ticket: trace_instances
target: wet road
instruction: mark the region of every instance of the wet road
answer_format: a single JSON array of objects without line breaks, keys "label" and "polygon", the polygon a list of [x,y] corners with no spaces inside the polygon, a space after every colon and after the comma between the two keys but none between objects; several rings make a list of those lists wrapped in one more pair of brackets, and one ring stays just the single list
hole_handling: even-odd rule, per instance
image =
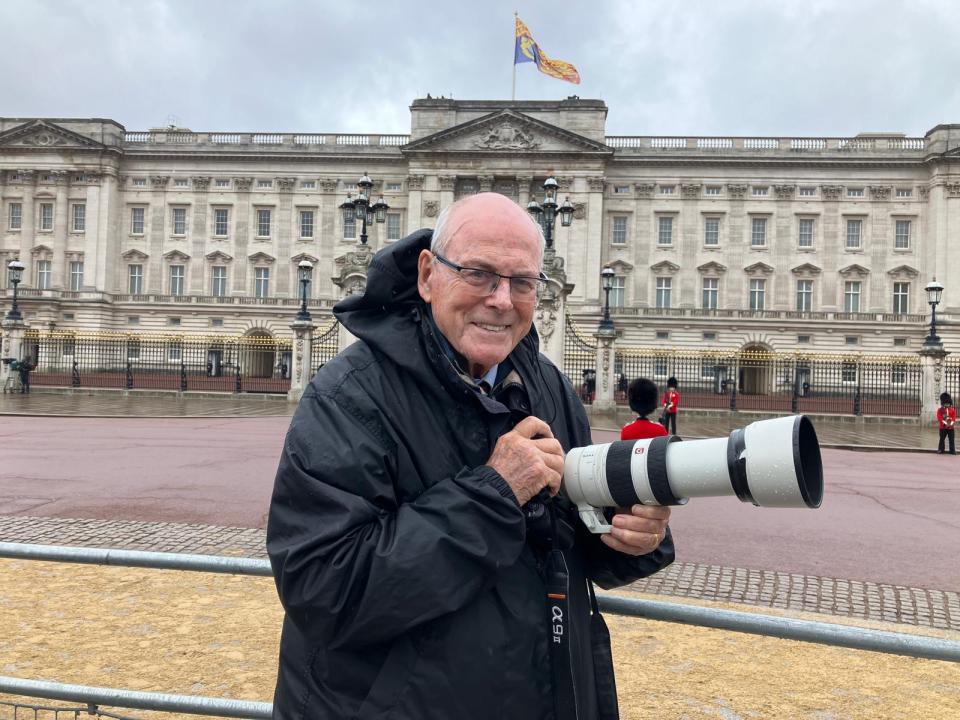
[{"label": "wet road", "polygon": [[[288,417],[211,418],[89,418],[0,416],[0,515],[188,522],[241,527],[263,527]],[[948,590],[960,590],[960,458],[926,453],[870,453],[828,449],[823,451],[827,492],[821,510],[758,509],[731,498],[702,498],[674,511],[672,524],[677,537],[678,561],[763,569]],[[597,432],[597,441],[609,440],[611,434]]]}]

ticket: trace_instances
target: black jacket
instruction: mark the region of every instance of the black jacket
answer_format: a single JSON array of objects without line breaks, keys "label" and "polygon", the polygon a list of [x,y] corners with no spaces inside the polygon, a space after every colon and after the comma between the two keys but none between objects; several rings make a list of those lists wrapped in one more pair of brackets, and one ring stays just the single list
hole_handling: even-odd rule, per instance
[{"label": "black jacket", "polygon": [[[316,373],[291,421],[276,479],[267,532],[267,545],[279,594],[285,610],[274,718],[430,720],[539,720],[553,717],[542,551],[529,540],[524,513],[503,477],[485,464],[498,437],[512,426],[511,413],[498,401],[480,395],[461,378],[443,350],[415,285],[417,256],[429,243],[430,231],[420,231],[377,254],[370,264],[366,293],[349,297],[334,308],[338,318],[359,340]],[[576,545],[565,552],[570,574],[570,623],[579,720],[596,718],[586,576],[604,587],[618,586],[654,572],[673,561],[670,535],[656,552],[636,559],[610,550],[584,530],[567,501],[562,508],[577,531]],[[547,421],[565,449],[591,442],[586,415],[566,378],[540,352],[533,329],[509,357],[523,381],[531,412]]]}]

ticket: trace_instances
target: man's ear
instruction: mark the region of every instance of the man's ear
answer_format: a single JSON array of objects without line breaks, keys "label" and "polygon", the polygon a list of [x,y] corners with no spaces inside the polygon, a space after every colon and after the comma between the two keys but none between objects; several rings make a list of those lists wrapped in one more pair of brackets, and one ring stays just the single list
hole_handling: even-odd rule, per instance
[{"label": "man's ear", "polygon": [[431,291],[429,285],[429,279],[434,269],[433,255],[429,250],[423,249],[418,259],[418,277],[417,284],[419,293],[422,299],[427,303],[431,302]]}]

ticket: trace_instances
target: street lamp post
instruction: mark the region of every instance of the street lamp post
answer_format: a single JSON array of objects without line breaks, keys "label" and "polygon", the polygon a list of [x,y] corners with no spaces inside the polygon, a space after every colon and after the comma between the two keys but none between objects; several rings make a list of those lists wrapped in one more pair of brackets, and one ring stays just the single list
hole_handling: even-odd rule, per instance
[{"label": "street lamp post", "polygon": [[613,280],[616,272],[608,266],[603,268],[601,275],[603,289],[605,293],[605,298],[603,316],[599,324],[599,330],[602,332],[611,333],[615,331],[614,324],[610,316],[609,306],[610,292],[613,286]]},{"label": "street lamp post", "polygon": [[547,249],[553,249],[553,230],[558,213],[563,227],[569,227],[572,223],[574,208],[568,198],[560,205],[557,201],[557,192],[560,186],[553,176],[547,178],[543,185],[544,193],[544,202],[538,203],[535,198],[528,203],[527,209],[530,214],[543,228]]},{"label": "street lamp post", "polygon": [[936,307],[940,302],[944,286],[934,278],[925,288],[927,295],[928,302],[931,307],[931,321],[929,334],[925,339],[923,343],[924,347],[942,347],[941,339],[936,335]]},{"label": "street lamp post", "polygon": [[22,315],[19,310],[17,301],[18,293],[18,286],[21,281],[23,272],[25,268],[23,263],[15,259],[8,264],[8,278],[13,287],[12,305],[6,316],[7,320],[22,320]]},{"label": "street lamp post", "polygon": [[371,193],[374,183],[366,172],[357,183],[357,196],[355,200],[348,192],[347,200],[338,207],[342,210],[345,225],[352,218],[362,222],[360,240],[362,245],[367,245],[367,223],[383,223],[386,219],[386,211],[390,208],[381,195],[376,202],[371,202]]},{"label": "street lamp post", "polygon": [[308,287],[310,283],[313,269],[313,265],[309,260],[303,259],[298,264],[298,277],[301,287],[301,303],[299,311],[296,316],[296,320],[308,322],[313,319],[307,308],[307,297]]}]

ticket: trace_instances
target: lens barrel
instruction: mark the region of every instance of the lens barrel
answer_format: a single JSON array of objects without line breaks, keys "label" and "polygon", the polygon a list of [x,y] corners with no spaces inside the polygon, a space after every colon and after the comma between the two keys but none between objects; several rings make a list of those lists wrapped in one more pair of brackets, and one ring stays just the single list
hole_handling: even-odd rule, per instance
[{"label": "lens barrel", "polygon": [[676,505],[685,503],[691,497],[734,495],[742,501],[765,507],[820,507],[823,494],[822,461],[815,429],[808,417],[797,415],[756,422],[730,433],[729,437],[682,442],[672,436],[588,446],[571,450],[566,457],[563,485],[568,496],[581,510],[637,504]]}]

